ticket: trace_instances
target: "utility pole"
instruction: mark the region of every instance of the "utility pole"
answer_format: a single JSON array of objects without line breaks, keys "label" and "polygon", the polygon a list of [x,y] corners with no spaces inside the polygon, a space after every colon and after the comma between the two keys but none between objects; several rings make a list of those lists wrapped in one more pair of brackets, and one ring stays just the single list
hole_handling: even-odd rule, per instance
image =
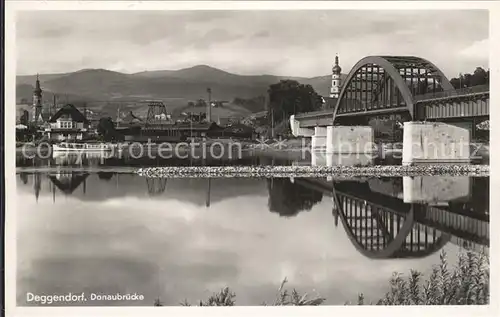
[{"label": "utility pole", "polygon": [[211,120],[211,91],[212,93],[211,88],[207,88],[208,97],[207,114],[207,120],[210,124]]}]

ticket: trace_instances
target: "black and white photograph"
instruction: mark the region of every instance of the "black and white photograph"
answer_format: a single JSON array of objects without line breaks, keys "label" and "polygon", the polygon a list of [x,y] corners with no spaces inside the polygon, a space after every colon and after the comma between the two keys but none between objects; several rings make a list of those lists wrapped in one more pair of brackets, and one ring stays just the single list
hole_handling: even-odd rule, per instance
[{"label": "black and white photograph", "polygon": [[7,1],[9,35],[7,39],[6,72],[5,165],[7,250],[7,294],[11,308],[148,307],[157,310],[190,306],[426,306],[433,305],[483,307],[483,315],[499,309],[490,294],[490,260],[494,229],[490,227],[490,139],[490,72],[499,74],[491,64],[493,3],[477,2],[439,5],[391,2],[361,6],[348,2],[287,5],[283,2],[259,3],[232,1],[190,3],[51,1]]}]

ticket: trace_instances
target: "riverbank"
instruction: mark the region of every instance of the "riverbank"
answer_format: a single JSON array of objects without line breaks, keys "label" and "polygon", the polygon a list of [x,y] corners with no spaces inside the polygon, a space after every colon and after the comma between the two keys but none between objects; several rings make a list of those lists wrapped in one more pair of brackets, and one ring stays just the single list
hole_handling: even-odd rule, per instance
[{"label": "riverbank", "polygon": [[461,176],[489,176],[489,166],[485,165],[429,165],[407,166],[394,165],[392,166],[370,166],[366,167],[346,166],[210,166],[168,167],[161,167],[141,168],[137,170],[137,174],[147,177],[154,178],[171,178],[175,177],[196,178],[229,177],[317,177],[340,176],[358,177],[359,176],[390,177],[413,176],[427,175],[432,176],[438,175]]}]

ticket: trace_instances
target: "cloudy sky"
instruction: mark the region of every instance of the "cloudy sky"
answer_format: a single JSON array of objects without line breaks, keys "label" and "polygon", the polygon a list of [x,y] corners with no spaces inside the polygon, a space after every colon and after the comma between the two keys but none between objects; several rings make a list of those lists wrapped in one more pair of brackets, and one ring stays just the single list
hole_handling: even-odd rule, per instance
[{"label": "cloudy sky", "polygon": [[102,68],[131,73],[145,70],[178,69],[199,64],[205,64],[239,74],[268,74],[298,76],[316,76],[329,74],[335,54],[339,54],[343,72],[348,73],[351,67],[361,58],[368,55],[413,55],[425,58],[433,62],[449,76],[454,76],[460,72],[472,72],[476,66],[488,67],[489,24],[488,11],[334,11],[310,11],[30,11],[18,12],[16,28],[17,36],[17,74],[24,74],[66,72],[87,68]]}]

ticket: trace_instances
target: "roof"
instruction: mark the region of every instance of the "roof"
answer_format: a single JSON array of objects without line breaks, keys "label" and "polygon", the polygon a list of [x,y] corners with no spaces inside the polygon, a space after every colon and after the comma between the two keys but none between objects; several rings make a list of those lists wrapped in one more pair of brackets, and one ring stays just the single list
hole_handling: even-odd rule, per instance
[{"label": "roof", "polygon": [[186,130],[208,130],[206,131],[213,129],[218,128],[218,125],[214,122],[210,122],[212,123],[192,123],[194,124],[188,123],[184,123],[176,124],[172,126],[173,129]]},{"label": "roof", "polygon": [[126,123],[141,123],[143,120],[135,115],[134,115],[132,111],[130,111],[126,116],[121,119],[121,122]]},{"label": "roof", "polygon": [[73,105],[71,104],[67,104],[61,108],[50,118],[49,122],[54,122],[62,116],[67,114],[67,115],[71,116],[71,119],[76,122],[82,122],[86,124],[90,123],[88,119],[84,118],[86,117]]}]

